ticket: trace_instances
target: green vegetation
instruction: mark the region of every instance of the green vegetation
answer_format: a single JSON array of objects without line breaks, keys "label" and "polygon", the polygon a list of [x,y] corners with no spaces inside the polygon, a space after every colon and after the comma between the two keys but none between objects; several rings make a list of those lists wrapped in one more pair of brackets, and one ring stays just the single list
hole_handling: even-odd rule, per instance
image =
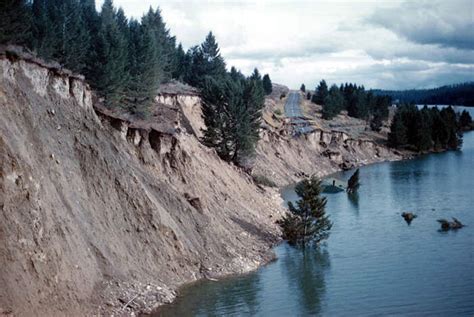
[{"label": "green vegetation", "polygon": [[328,94],[325,98],[323,103],[322,114],[322,118],[328,120],[332,119],[334,117],[343,109],[344,105],[344,100],[343,96],[336,85],[332,85],[330,89]]},{"label": "green vegetation", "polygon": [[347,110],[349,116],[366,120],[370,123],[371,130],[380,131],[383,120],[387,119],[389,111],[388,109],[391,105],[391,98],[387,96],[378,96],[369,91],[366,91],[364,87],[353,84],[341,84],[338,89],[334,84],[329,90],[326,82],[322,80],[316,89],[314,94],[311,99],[312,102],[323,106],[322,115],[324,119],[329,120],[333,118],[343,110]]},{"label": "green vegetation", "polygon": [[300,92],[301,90],[304,94],[306,91],[306,89],[305,84],[302,84],[300,88]]},{"label": "green vegetation", "polygon": [[266,95],[268,95],[272,93],[273,89],[271,80],[269,75],[267,74],[266,73],[263,77],[263,88],[265,92]]},{"label": "green vegetation", "polygon": [[312,94],[308,91],[306,96],[307,100],[311,100],[312,95],[310,95]]},{"label": "green vegetation", "polygon": [[461,129],[468,130],[473,128],[473,124],[472,119],[469,113],[465,110],[464,109],[460,116],[459,120],[459,124],[461,128]]},{"label": "green vegetation", "polygon": [[31,11],[26,1],[16,0],[2,0],[0,3],[0,44],[9,43],[25,44],[32,40],[31,27]]},{"label": "green vegetation", "polygon": [[210,31],[202,44],[192,47],[186,53],[180,44],[176,46],[176,38],[170,35],[159,10],[150,9],[140,20],[127,19],[122,9],[116,9],[112,0],[105,0],[100,13],[95,10],[95,0],[7,0],[0,2],[0,44],[10,43],[24,45],[46,60],[54,60],[69,69],[84,74],[94,90],[102,97],[106,106],[110,108],[122,107],[138,117],[146,117],[161,83],[174,79],[182,81],[201,90],[203,101],[203,115],[206,126],[202,143],[217,149],[218,154],[224,159],[243,166],[249,164],[259,137],[259,129],[265,94],[271,94],[272,84],[269,75],[261,76],[257,69],[247,78],[232,66],[229,74],[214,34]]},{"label": "green vegetation", "polygon": [[207,75],[204,80],[205,84],[201,92],[203,103],[203,116],[206,126],[204,133],[203,141],[207,146],[215,148],[220,157],[223,159],[244,167],[248,166],[250,160],[254,153],[256,144],[259,138],[259,133],[261,117],[261,113],[264,103],[264,91],[261,76],[256,68],[250,77],[245,78],[240,72],[232,73],[222,78],[215,78]]},{"label": "green vegetation", "polygon": [[440,105],[461,105],[474,107],[474,82],[469,82],[460,84],[444,86],[432,89],[410,90],[395,91],[385,90],[372,90],[377,95],[386,95],[391,97],[401,103],[429,104]]},{"label": "green vegetation", "polygon": [[451,106],[440,110],[436,107],[431,108],[425,107],[420,110],[414,105],[404,104],[398,107],[392,122],[389,137],[389,145],[393,147],[406,147],[414,149],[418,151],[437,150],[445,150],[443,149],[456,150],[462,145],[462,138],[460,120],[458,121],[457,116]]},{"label": "green vegetation", "polygon": [[279,116],[281,116],[283,114],[281,110],[279,109],[275,109],[274,111],[274,115],[275,114]]},{"label": "green vegetation", "polygon": [[321,197],[321,181],[314,176],[303,181],[296,186],[295,191],[300,199],[296,203],[296,207],[290,202],[288,203],[289,211],[279,223],[283,232],[283,238],[287,240],[292,245],[304,247],[311,244],[317,246],[324,240],[328,238],[332,224],[325,212],[326,198]]},{"label": "green vegetation", "polygon": [[312,97],[311,101],[314,103],[321,105],[323,105],[327,96],[328,96],[328,87],[325,81],[326,80],[322,80],[318,86],[317,88],[316,86],[315,92]]},{"label": "green vegetation", "polygon": [[350,178],[349,178],[347,186],[347,191],[349,194],[353,194],[357,193],[359,186],[360,188],[359,175],[359,170],[358,168]]},{"label": "green vegetation", "polygon": [[267,177],[263,175],[252,175],[253,180],[256,184],[268,187],[277,187],[276,183]]}]

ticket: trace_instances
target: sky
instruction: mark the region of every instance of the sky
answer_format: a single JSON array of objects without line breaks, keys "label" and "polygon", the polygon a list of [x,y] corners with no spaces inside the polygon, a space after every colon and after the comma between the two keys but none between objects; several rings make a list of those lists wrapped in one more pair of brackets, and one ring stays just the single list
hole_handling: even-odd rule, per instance
[{"label": "sky", "polygon": [[[269,73],[273,82],[284,84],[292,88],[299,88],[302,83],[312,90],[322,78],[329,83],[355,82],[368,88],[395,89],[429,88],[461,82],[474,81],[474,0],[366,0],[362,1],[338,0],[222,0],[218,1],[194,0],[114,0],[115,5],[124,9],[128,17],[140,18],[151,6],[160,8],[164,19],[171,32],[186,49],[202,42],[209,30],[215,34],[228,67],[234,66],[249,75],[256,66],[262,74]],[[103,0],[97,0],[98,9]]]}]

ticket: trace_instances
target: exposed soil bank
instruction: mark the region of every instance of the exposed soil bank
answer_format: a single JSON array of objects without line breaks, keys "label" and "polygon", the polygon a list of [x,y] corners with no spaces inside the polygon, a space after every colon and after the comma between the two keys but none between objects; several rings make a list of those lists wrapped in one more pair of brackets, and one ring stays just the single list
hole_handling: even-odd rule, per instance
[{"label": "exposed soil bank", "polygon": [[[201,145],[198,139],[202,125],[199,99],[191,88],[184,96],[171,89],[161,91],[149,120],[144,121],[101,107],[82,77],[12,49],[2,48],[0,52],[0,215],[0,315],[71,315],[126,314],[152,311],[161,304],[172,301],[179,286],[200,279],[248,272],[273,259],[271,248],[279,241],[279,230],[275,223],[284,211],[278,190],[256,186],[248,174],[220,160],[215,151]],[[314,133],[298,138],[290,137],[284,119],[273,117],[273,107],[279,106],[281,92],[267,100],[262,139],[258,145],[255,172],[267,176],[281,186],[301,179],[307,174],[326,175],[343,168],[404,157],[384,147],[377,140],[321,126]]]},{"label": "exposed soil bank", "polygon": [[283,211],[278,191],[258,188],[246,173],[220,160],[214,151],[202,146],[190,131],[190,123],[183,119],[183,109],[157,103],[151,122],[142,122],[107,113],[98,113],[94,110],[92,93],[82,78],[27,56],[17,56],[4,50],[0,55],[0,215],[0,314],[20,316],[39,315],[57,316],[64,315],[129,314],[133,312],[148,312],[173,299],[177,286],[202,278],[251,271],[272,258],[271,247],[278,241],[279,231],[274,223]]}]

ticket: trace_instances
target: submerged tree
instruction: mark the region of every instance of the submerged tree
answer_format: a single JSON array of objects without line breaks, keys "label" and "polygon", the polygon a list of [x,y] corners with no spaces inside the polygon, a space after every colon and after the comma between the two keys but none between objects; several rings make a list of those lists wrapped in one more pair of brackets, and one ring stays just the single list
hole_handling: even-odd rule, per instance
[{"label": "submerged tree", "polygon": [[350,194],[355,194],[360,186],[359,179],[359,169],[357,169],[348,181],[347,192]]},{"label": "submerged tree", "polygon": [[283,233],[283,238],[288,240],[289,244],[304,247],[310,244],[317,246],[320,242],[328,238],[332,224],[325,212],[325,207],[327,201],[325,197],[321,197],[321,181],[314,176],[303,181],[296,186],[295,191],[300,199],[296,202],[296,206],[289,202],[289,212],[285,215],[280,223]]}]

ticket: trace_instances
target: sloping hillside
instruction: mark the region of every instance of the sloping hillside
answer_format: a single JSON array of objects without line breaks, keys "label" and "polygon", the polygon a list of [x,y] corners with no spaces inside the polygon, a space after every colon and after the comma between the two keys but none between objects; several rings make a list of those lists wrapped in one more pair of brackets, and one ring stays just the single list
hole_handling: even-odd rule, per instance
[{"label": "sloping hillside", "polygon": [[0,314],[27,315],[86,315],[110,312],[148,311],[160,303],[172,300],[176,286],[196,279],[252,270],[272,257],[268,252],[270,245],[277,241],[278,232],[274,221],[282,211],[277,192],[259,190],[246,174],[219,159],[214,151],[202,146],[193,135],[180,130],[179,110],[165,110],[158,104],[152,118],[176,116],[171,130],[159,122],[147,124],[105,114],[97,115],[93,108],[91,92],[81,77],[34,59],[3,50],[0,54],[0,241]]}]

